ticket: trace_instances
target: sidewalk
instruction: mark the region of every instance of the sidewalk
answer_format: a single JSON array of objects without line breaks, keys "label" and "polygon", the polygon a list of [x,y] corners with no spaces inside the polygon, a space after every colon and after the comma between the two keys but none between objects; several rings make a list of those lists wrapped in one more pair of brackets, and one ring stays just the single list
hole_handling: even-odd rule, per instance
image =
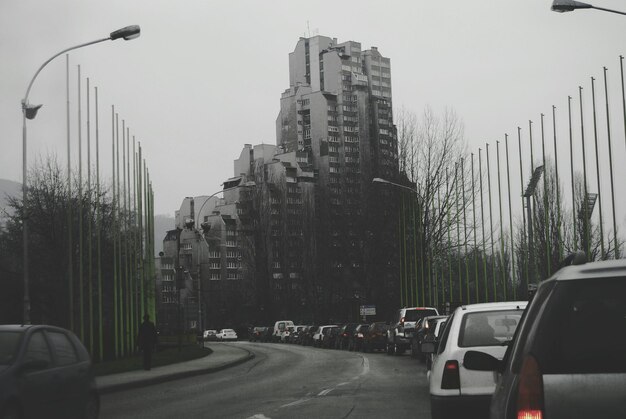
[{"label": "sidewalk", "polygon": [[96,384],[100,394],[109,393],[127,389],[160,383],[181,378],[219,371],[242,363],[254,358],[254,354],[247,350],[238,346],[225,343],[205,343],[213,352],[205,357],[189,361],[154,368],[149,371],[141,370],[96,377]]}]

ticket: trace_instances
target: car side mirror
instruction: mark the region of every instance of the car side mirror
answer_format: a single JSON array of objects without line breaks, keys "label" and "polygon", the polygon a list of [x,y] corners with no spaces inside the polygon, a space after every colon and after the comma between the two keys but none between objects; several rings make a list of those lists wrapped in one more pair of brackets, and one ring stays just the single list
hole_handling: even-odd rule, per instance
[{"label": "car side mirror", "polygon": [[35,371],[42,370],[48,367],[49,366],[49,362],[44,360],[28,360],[23,363],[20,367],[20,372],[24,373],[25,372]]},{"label": "car side mirror", "polygon": [[484,371],[501,371],[502,362],[493,356],[483,352],[470,350],[466,352],[463,361],[463,366],[467,369],[471,370]]},{"label": "car side mirror", "polygon": [[424,354],[428,354],[435,353],[437,349],[437,342],[431,341],[426,341],[422,343],[420,347],[422,353]]}]

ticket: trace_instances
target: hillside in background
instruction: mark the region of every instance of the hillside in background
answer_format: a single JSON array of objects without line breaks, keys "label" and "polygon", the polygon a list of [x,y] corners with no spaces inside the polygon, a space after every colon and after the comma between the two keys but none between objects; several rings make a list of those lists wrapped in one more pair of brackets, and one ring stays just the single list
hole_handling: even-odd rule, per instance
[{"label": "hillside in background", "polygon": [[163,245],[163,240],[165,237],[167,231],[174,229],[174,225],[175,221],[174,217],[166,214],[154,215],[154,226],[155,256],[158,256],[158,253],[162,251]]}]

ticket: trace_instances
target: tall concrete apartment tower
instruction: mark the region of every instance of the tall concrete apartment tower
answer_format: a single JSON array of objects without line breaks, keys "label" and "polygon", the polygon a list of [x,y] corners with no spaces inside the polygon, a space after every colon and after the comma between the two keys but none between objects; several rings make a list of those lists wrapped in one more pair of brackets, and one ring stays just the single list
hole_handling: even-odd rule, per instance
[{"label": "tall concrete apartment tower", "polygon": [[[377,47],[362,51],[360,43],[352,41],[338,43],[336,38],[316,36],[308,38],[300,38],[293,52],[289,54],[289,87],[281,96],[279,114],[276,121],[277,146],[286,152],[294,151],[305,154],[314,171],[317,181],[316,208],[318,230],[317,245],[320,264],[318,275],[326,281],[324,285],[328,307],[343,307],[351,313],[358,312],[358,305],[377,305],[378,314],[384,317],[392,308],[387,301],[397,302],[398,275],[397,236],[397,191],[373,186],[372,179],[378,177],[393,181],[399,180],[397,134],[393,122],[390,59],[381,55]],[[347,313],[337,312],[336,315],[345,317]]]}]

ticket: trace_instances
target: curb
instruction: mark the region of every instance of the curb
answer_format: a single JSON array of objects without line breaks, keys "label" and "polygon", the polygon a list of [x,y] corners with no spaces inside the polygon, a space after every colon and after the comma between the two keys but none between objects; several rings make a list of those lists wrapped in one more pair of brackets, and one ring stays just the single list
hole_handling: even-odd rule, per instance
[{"label": "curb", "polygon": [[106,385],[98,388],[99,395],[112,393],[124,390],[147,386],[158,384],[183,378],[187,378],[216,372],[239,365],[255,358],[255,355],[247,349],[243,348],[239,348],[248,352],[247,356],[242,357],[229,363],[217,366],[203,368],[195,370],[176,372],[168,374],[135,380],[123,383]]}]

